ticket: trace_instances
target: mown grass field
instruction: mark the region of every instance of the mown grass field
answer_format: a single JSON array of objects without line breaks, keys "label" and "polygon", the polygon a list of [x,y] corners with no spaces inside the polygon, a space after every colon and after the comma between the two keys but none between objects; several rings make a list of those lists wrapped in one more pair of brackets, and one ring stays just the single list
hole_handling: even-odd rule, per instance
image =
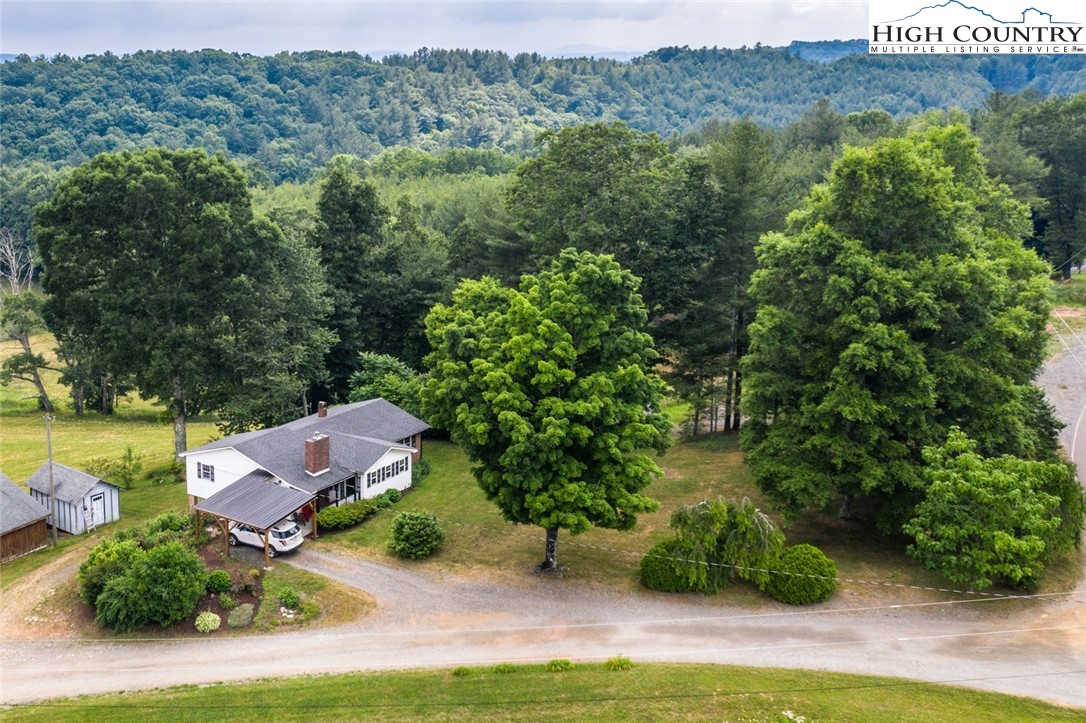
[{"label": "mown grass field", "polygon": [[82,698],[15,707],[4,712],[5,721],[199,721],[241,719],[297,720],[578,721],[656,720],[764,721],[771,722],[807,721],[917,722],[983,720],[990,721],[1082,721],[1084,712],[1005,695],[897,679],[796,670],[741,668],[728,666],[660,664],[638,665],[632,670],[612,671],[602,664],[578,664],[569,672],[547,672],[543,665],[516,666],[504,673],[488,668],[341,675],[262,681],[258,683],[173,688],[153,692]]}]

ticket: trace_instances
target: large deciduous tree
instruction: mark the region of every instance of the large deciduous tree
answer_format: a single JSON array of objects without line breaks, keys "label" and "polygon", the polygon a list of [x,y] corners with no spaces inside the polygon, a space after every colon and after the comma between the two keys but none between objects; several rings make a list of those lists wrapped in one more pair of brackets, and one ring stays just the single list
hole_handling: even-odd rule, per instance
[{"label": "large deciduous tree", "polygon": [[557,566],[556,545],[560,528],[577,535],[593,526],[627,530],[635,524],[637,513],[654,510],[657,503],[640,493],[661,470],[639,450],[652,448],[662,452],[669,444],[669,423],[658,407],[664,385],[651,370],[655,355],[650,337],[642,330],[647,319],[636,278],[610,257],[567,249],[541,274],[523,277],[519,289],[504,288],[495,279],[465,280],[454,293],[452,305],[437,305],[427,318],[427,336],[434,351],[426,358],[431,372],[423,392],[424,410],[432,424],[446,428],[475,464],[473,471],[485,494],[510,522],[542,526],[548,535],[543,570]]},{"label": "large deciduous tree", "polygon": [[185,419],[201,411],[245,407],[250,423],[259,423],[265,412],[263,390],[250,387],[256,379],[276,379],[299,393],[311,368],[306,358],[328,346],[328,337],[318,332],[325,311],[314,263],[302,249],[291,248],[275,226],[253,215],[244,175],[237,166],[201,151],[150,150],[101,155],[70,173],[59,185],[52,199],[37,207],[36,233],[44,267],[42,286],[49,295],[43,314],[62,347],[69,341],[93,356],[94,367],[131,379],[142,396],[163,400],[174,420],[176,453],[186,451]]},{"label": "large deciduous tree", "polygon": [[846,510],[851,499],[862,495],[874,502],[884,527],[900,526],[921,496],[924,485],[920,450],[945,438],[950,425],[958,425],[976,441],[982,454],[1042,458],[1054,449],[1052,411],[1030,383],[1043,361],[1051,293],[1045,264],[1019,242],[1028,231],[1026,210],[987,178],[976,140],[961,126],[948,126],[904,139],[886,139],[867,149],[849,149],[835,165],[827,182],[814,188],[801,208],[790,217],[787,234],[768,234],[761,241],[750,293],[760,308],[750,330],[750,352],[745,361],[745,412],[752,418],[743,442],[757,482],[789,513],[837,504]]}]

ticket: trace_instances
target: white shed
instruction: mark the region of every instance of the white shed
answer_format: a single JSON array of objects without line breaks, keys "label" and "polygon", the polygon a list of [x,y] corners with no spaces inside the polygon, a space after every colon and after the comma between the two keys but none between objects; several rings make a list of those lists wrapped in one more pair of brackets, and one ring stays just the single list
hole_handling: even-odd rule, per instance
[{"label": "white shed", "polygon": [[[120,516],[120,491],[117,486],[76,469],[53,462],[53,480],[56,496],[57,529],[73,534],[79,534],[87,531],[88,525],[95,526],[118,520]],[[50,496],[49,464],[45,463],[27,481],[31,496],[51,514]]]}]

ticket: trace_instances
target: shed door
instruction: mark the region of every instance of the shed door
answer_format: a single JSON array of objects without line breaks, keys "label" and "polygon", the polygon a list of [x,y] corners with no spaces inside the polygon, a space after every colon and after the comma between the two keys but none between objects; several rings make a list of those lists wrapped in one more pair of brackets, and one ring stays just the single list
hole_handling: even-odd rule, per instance
[{"label": "shed door", "polygon": [[106,520],[105,513],[105,507],[104,492],[91,497],[91,507],[93,523],[95,526],[104,524]]}]

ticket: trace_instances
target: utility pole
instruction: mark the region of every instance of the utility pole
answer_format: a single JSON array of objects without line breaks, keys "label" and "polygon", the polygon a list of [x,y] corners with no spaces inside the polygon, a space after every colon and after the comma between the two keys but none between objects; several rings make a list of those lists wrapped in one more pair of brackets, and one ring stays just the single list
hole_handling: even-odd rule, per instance
[{"label": "utility pole", "polygon": [[45,414],[45,419],[47,443],[48,461],[48,471],[50,491],[50,506],[52,518],[52,527],[51,531],[53,548],[57,547],[57,505],[56,505],[53,463],[53,457],[51,441],[51,429],[50,424],[54,417],[49,414]]}]

